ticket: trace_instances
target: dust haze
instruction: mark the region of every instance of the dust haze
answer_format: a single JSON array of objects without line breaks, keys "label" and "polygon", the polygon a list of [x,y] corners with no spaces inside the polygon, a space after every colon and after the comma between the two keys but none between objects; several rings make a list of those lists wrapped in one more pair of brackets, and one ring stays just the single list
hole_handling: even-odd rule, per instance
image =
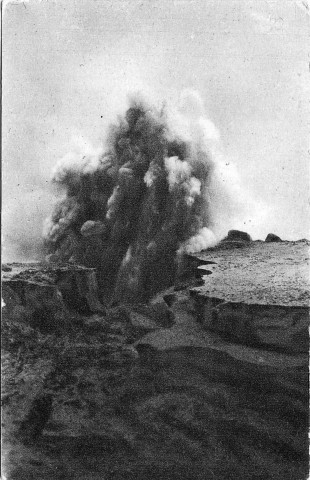
[{"label": "dust haze", "polygon": [[[97,159],[106,148],[105,141],[109,125],[128,108],[128,95],[139,92],[150,107],[160,112],[164,104],[169,114],[169,131],[182,137],[186,143],[201,122],[209,129],[208,154],[216,166],[209,190],[213,205],[212,218],[194,236],[197,247],[224,235],[230,227],[248,231],[253,238],[263,238],[272,230],[283,238],[294,239],[308,236],[308,187],[307,100],[309,92],[306,52],[304,48],[308,17],[300,2],[230,2],[228,6],[222,2],[157,2],[153,4],[121,1],[117,2],[41,2],[34,0],[20,4],[7,1],[3,19],[3,193],[2,231],[4,260],[29,261],[44,258],[43,227],[46,218],[50,217],[60,194],[51,180],[57,163],[67,155],[72,156],[79,162],[80,154]],[[166,161],[164,169],[178,169],[179,159]],[[190,91],[197,101],[186,102]]]}]

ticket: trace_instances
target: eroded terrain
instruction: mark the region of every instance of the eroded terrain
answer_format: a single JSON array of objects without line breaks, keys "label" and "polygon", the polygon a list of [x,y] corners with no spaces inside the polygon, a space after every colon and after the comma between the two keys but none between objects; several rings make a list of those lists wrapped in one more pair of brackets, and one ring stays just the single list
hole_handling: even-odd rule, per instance
[{"label": "eroded terrain", "polygon": [[99,299],[95,271],[84,267],[10,264],[4,268],[3,294],[5,304],[2,323],[3,379],[2,391],[4,471],[7,479],[83,479],[87,480],[156,479],[252,479],[306,479],[308,470],[308,300],[309,290],[303,261],[310,255],[308,242],[285,242],[274,244],[252,242],[239,248],[219,247],[195,257],[204,280],[188,279],[158,295],[147,305],[105,307]]}]

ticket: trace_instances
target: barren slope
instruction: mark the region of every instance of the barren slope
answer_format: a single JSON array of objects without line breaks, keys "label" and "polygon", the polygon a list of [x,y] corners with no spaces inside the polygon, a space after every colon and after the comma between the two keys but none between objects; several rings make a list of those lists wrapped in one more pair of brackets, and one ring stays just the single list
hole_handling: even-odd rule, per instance
[{"label": "barren slope", "polygon": [[306,480],[308,469],[308,332],[309,314],[304,260],[308,255],[308,243],[294,242],[273,245],[255,242],[243,248],[211,250],[198,256],[205,264],[204,285],[183,284],[159,294],[149,305],[121,306],[104,311],[97,298],[97,288],[92,269],[68,266],[59,267],[11,265],[4,284],[5,304],[2,329],[3,355],[3,447],[7,480],[153,480]]}]

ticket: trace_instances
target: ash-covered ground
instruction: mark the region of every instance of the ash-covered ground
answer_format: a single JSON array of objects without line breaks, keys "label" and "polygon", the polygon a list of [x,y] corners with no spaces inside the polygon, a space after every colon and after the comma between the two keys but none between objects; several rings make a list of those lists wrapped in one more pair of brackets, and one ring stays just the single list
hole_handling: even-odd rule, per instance
[{"label": "ash-covered ground", "polygon": [[103,303],[98,286],[96,269],[72,264],[12,264],[3,266],[2,371],[3,473],[7,480],[33,479],[138,480],[152,479],[193,480],[218,479],[279,480],[306,479],[308,471],[308,355],[309,285],[304,265],[309,261],[309,242],[252,242],[245,234],[237,236],[233,231],[219,246],[196,255],[185,256],[175,284],[143,303]]}]

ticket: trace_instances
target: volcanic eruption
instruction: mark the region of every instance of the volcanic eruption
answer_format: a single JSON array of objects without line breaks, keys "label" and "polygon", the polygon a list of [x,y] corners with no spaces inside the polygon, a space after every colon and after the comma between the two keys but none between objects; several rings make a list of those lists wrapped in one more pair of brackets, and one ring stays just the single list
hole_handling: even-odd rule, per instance
[{"label": "volcanic eruption", "polygon": [[157,291],[174,282],[182,254],[200,250],[215,243],[215,237],[212,231],[212,212],[210,196],[210,184],[214,169],[214,162],[212,158],[212,133],[202,115],[195,116],[193,110],[197,109],[197,100],[190,99],[187,115],[174,120],[165,106],[160,110],[148,105],[140,97],[131,98],[128,110],[109,128],[105,148],[95,150],[84,143],[68,154],[57,164],[52,181],[64,190],[64,196],[55,207],[45,226],[45,239],[49,262],[73,262],[97,269],[98,282],[103,301],[129,303],[146,300]]}]

